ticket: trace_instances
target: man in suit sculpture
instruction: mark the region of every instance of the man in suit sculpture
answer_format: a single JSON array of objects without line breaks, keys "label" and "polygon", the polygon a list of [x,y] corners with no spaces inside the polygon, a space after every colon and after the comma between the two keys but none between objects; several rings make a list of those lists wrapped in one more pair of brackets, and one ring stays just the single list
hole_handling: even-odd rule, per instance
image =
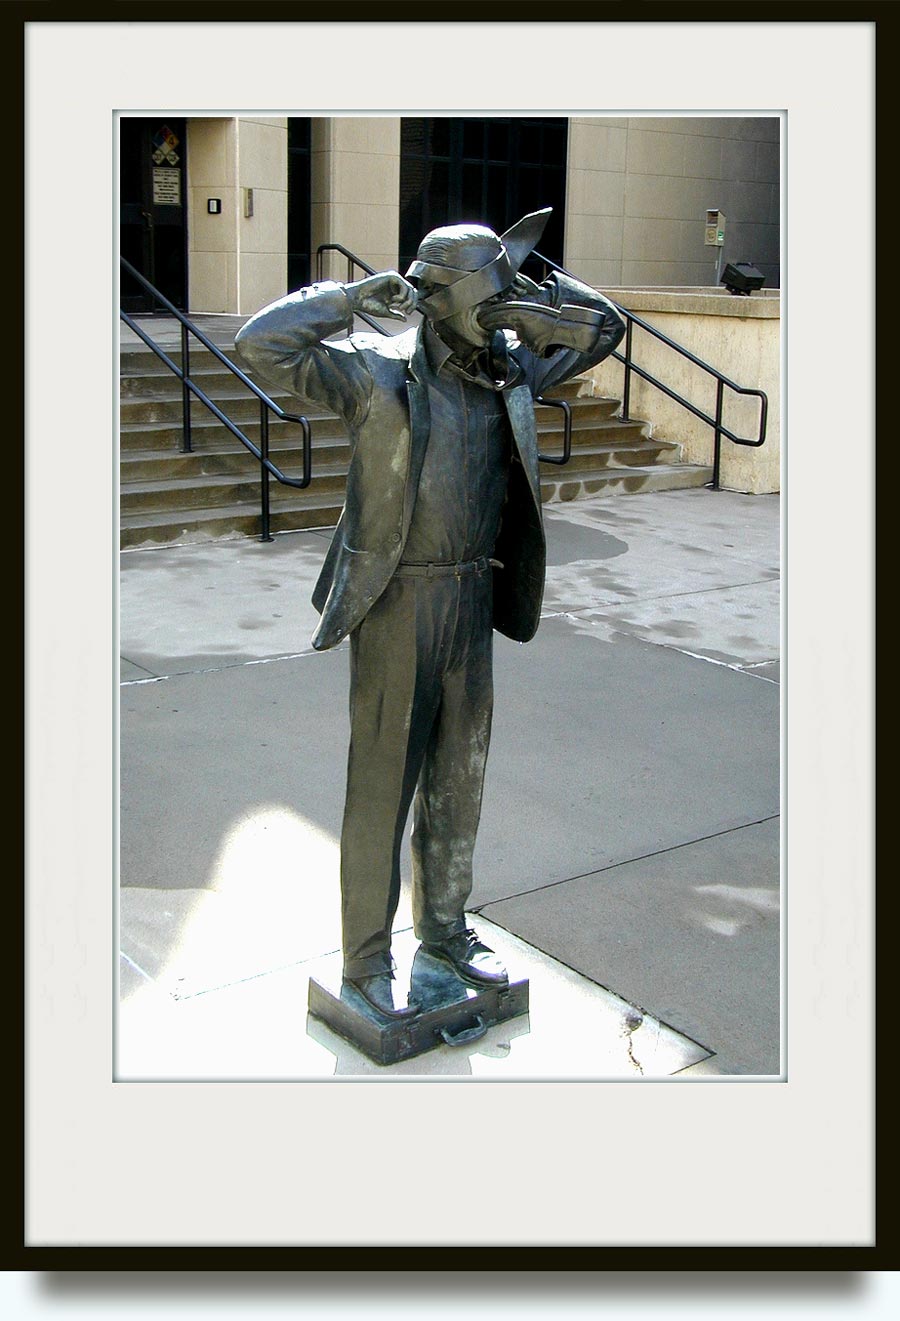
[{"label": "man in suit sculpture", "polygon": [[[399,856],[405,824],[413,803],[412,900],[416,936],[427,950],[474,986],[507,982],[507,971],[465,922],[492,714],[492,629],[523,643],[533,637],[539,621],[546,565],[533,397],[606,358],[624,335],[624,323],[608,299],[567,275],[553,274],[539,286],[518,272],[550,215],[547,210],[526,216],[501,237],[483,225],[452,225],[428,233],[406,275],[385,272],[353,283],[322,282],[295,292],[258,312],[235,339],[243,363],[272,385],[327,407],[345,419],[352,445],[345,504],[312,599],[321,616],[312,644],[317,649],[332,648],[349,635],[351,650],[351,734],[341,852],[343,978],[377,1011],[392,1018],[414,1013],[417,1006],[402,1003],[393,979],[391,932],[400,892]],[[402,320],[417,308],[423,323],[394,337],[368,332],[330,339],[352,329],[355,312]]]}]

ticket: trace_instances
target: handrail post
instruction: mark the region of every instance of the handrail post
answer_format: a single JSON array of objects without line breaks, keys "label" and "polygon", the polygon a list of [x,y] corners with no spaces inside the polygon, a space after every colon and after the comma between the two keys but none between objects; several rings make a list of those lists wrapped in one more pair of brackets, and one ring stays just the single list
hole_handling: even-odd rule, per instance
[{"label": "handrail post", "polygon": [[[269,471],[265,462],[261,462],[261,534],[260,541],[265,542],[272,542],[273,538],[270,532],[270,508]],[[269,427],[268,410],[264,401],[260,400],[260,452],[263,460],[269,461]]]},{"label": "handrail post", "polygon": [[711,486],[713,490],[719,490],[722,431],[721,432],[723,408],[724,384],[723,380],[719,377],[717,384],[714,441],[714,453],[713,472]]},{"label": "handrail post", "polygon": [[186,382],[190,374],[189,351],[189,334],[186,325],[182,323],[181,328],[182,371],[182,422],[183,426],[182,445],[182,452],[187,453],[192,452],[191,418],[191,407],[190,390]]},{"label": "handrail post", "polygon": [[553,456],[538,452],[538,461],[558,465],[566,465],[571,459],[572,412],[570,403],[563,399],[548,399],[541,396],[535,396],[535,403],[541,406],[561,408],[563,412],[563,450],[561,456]]},{"label": "handrail post", "polygon": [[629,421],[631,375],[632,351],[632,342],[633,320],[626,313],[625,365],[625,369],[623,389],[622,420]]}]

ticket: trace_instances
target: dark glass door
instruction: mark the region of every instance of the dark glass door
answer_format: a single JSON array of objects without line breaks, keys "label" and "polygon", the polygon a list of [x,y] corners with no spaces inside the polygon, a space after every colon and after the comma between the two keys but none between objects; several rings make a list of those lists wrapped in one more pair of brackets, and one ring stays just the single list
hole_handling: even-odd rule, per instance
[{"label": "dark glass door", "polygon": [[[540,244],[541,253],[562,264],[567,153],[567,119],[555,118],[449,118],[403,119],[401,125],[400,228],[400,264],[403,271],[413,259],[421,238],[433,227],[470,221],[484,223],[500,234],[523,215],[547,206],[554,208]],[[539,279],[543,268],[531,258],[522,269]]]},{"label": "dark glass door", "polygon": [[[120,118],[120,250],[122,255],[173,303],[183,310],[186,306],[186,227],[185,120],[164,116],[153,118]],[[153,301],[132,278],[121,273],[121,304],[125,311],[150,311]]]},{"label": "dark glass door", "polygon": [[311,283],[311,119],[290,117],[288,121],[288,291],[293,291]]}]

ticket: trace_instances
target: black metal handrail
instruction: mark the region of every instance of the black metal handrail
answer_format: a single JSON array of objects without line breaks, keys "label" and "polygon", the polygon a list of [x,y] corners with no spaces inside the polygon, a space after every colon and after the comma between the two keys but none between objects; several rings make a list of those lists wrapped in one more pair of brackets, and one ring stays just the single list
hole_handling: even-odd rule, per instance
[{"label": "black metal handrail", "polygon": [[358,267],[371,276],[380,273],[354,253],[342,245],[337,243],[320,244],[316,252],[316,281],[322,281],[324,268],[323,257],[325,252],[334,251],[344,256],[347,260],[347,274],[348,282],[352,282],[354,265]]},{"label": "black metal handrail", "polygon": [[[324,269],[323,256],[326,251],[335,251],[347,258],[347,283],[353,282],[353,266],[357,266],[371,276],[380,273],[354,253],[342,245],[337,243],[320,244],[316,252],[316,281],[322,281]],[[364,312],[356,311],[354,315],[382,334],[386,335],[390,333],[372,317]]]},{"label": "black metal handrail", "polygon": [[[739,385],[641,318],[610,299],[626,321],[625,354],[615,350],[610,356],[623,364],[625,369],[621,420],[629,421],[631,374],[636,374],[714,429],[714,453],[712,489],[719,489],[722,436],[741,446],[759,447],[765,442],[767,426],[768,398],[764,391]],[[632,353],[632,337],[635,324],[717,380],[715,418],[709,415],[634,363]],[[758,436],[756,440],[738,437],[722,423],[725,387],[738,394],[758,397],[761,402]],[[536,251],[534,255],[546,267],[567,275],[572,275],[563,267]]]},{"label": "black metal handrail", "polygon": [[571,454],[572,410],[568,400],[547,398],[540,396],[535,396],[535,403],[547,407],[557,407],[563,410],[563,450],[561,455],[553,456],[538,452],[538,458],[542,462],[558,465],[563,465],[569,462]]},{"label": "black metal handrail", "polygon": [[[311,480],[311,427],[307,417],[286,412],[243,372],[192,322],[124,258],[120,257],[121,267],[181,324],[181,367],[121,308],[119,316],[182,382],[182,453],[192,453],[190,398],[192,392],[260,463],[261,495],[261,541],[271,542],[269,475],[274,476],[280,483],[299,489],[307,487]],[[208,396],[190,377],[189,334],[194,335],[238,380],[256,395],[260,403],[260,447],[256,446],[244,433]],[[269,458],[269,411],[281,419],[297,423],[303,429],[302,476],[297,478],[286,476]]]},{"label": "black metal handrail", "polygon": [[[534,403],[550,407],[557,407],[563,410],[564,419],[563,438],[563,451],[561,456],[552,456],[539,453],[538,457],[540,461],[557,465],[562,465],[568,462],[571,456],[571,407],[566,400],[548,399],[538,396]],[[376,270],[357,255],[342,245],[334,242],[318,246],[316,254],[316,280],[322,280],[324,270],[323,255],[326,251],[336,251],[347,259],[348,283],[352,280],[354,265],[371,275],[379,274]],[[366,313],[356,312],[357,316],[385,336],[391,333]]]}]

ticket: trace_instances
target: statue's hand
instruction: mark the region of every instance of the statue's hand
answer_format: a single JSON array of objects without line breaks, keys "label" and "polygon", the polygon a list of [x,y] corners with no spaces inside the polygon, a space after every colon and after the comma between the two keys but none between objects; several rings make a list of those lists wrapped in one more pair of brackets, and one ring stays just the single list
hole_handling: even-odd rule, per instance
[{"label": "statue's hand", "polygon": [[545,303],[549,301],[549,296],[533,280],[519,272],[515,277],[512,288],[512,293],[516,298],[539,303]]},{"label": "statue's hand", "polygon": [[416,289],[396,271],[387,271],[344,286],[354,311],[361,311],[373,316],[404,320],[415,310],[417,299]]}]

